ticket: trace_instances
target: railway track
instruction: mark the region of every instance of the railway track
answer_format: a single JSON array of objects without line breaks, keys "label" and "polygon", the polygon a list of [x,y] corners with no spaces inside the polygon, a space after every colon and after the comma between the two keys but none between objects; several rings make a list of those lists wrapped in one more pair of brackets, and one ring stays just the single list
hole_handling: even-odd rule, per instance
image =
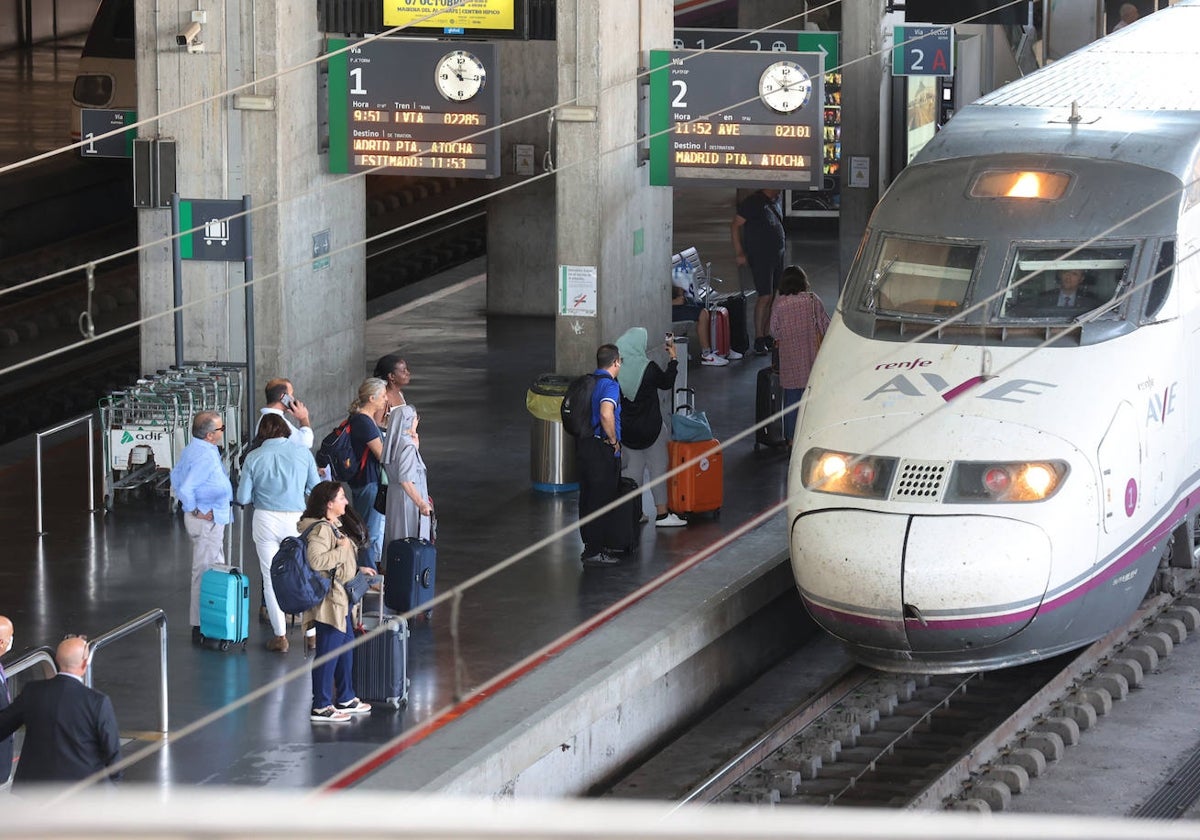
[{"label": "railway track", "polygon": [[[1143,680],[1173,648],[1200,627],[1200,595],[1195,572],[1164,574],[1168,590],[1179,594],[1150,596],[1127,624],[1080,651],[1025,666],[986,673],[935,676],[886,674],[854,665],[828,673],[821,688],[756,738],[742,741],[722,764],[699,779],[666,782],[664,789],[686,790],[681,802],[747,803],[780,807],[789,805],[879,807],[911,809],[1003,810],[1041,774]],[[624,779],[613,784],[612,794],[624,797],[648,775],[640,768],[629,776],[642,778],[630,786]],[[681,759],[677,746],[670,763],[681,767],[706,765]],[[711,736],[695,740],[711,752]]]}]

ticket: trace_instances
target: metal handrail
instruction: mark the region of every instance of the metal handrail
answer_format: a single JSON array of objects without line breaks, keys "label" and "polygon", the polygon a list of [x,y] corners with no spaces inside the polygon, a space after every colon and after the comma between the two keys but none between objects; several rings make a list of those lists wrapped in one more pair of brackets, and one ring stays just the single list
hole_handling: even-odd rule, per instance
[{"label": "metal handrail", "polygon": [[86,422],[88,427],[87,436],[88,457],[88,510],[93,513],[96,509],[94,495],[94,422],[92,412],[49,429],[36,432],[35,438],[36,509],[36,525],[37,533],[40,537],[46,533],[43,529],[42,478],[42,438],[65,430],[80,423]]},{"label": "metal handrail", "polygon": [[59,672],[54,657],[54,649],[48,646],[41,646],[25,653],[11,665],[4,665],[6,676],[10,680],[17,674],[30,668],[39,663],[46,663],[50,666],[49,670],[51,678]]},{"label": "metal handrail", "polygon": [[159,630],[160,654],[160,695],[159,699],[160,731],[165,735],[168,731],[167,622],[165,612],[160,608],[156,608],[121,625],[88,642],[90,653],[88,667],[83,680],[85,685],[92,687],[93,683],[92,675],[97,653],[106,646],[133,633],[151,623],[157,623]]}]

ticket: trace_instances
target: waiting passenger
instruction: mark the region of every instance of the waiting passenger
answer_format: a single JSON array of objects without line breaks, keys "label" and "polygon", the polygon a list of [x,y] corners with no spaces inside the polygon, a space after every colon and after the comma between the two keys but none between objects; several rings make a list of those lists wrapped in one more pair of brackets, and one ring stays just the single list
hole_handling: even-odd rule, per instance
[{"label": "waiting passenger", "polygon": [[829,317],[820,298],[812,292],[805,271],[797,265],[789,265],[782,273],[779,294],[772,309],[769,325],[779,356],[780,384],[783,390],[784,422],[784,435],[790,448],[793,441],[798,411],[789,409],[799,404],[813,367],[822,338],[830,323]]},{"label": "waiting passenger", "polygon": [[388,479],[388,490],[386,495],[385,546],[398,539],[419,537],[420,516],[432,516],[433,508],[428,492],[427,470],[420,453],[418,431],[419,417],[414,406],[405,404],[392,408],[389,417],[389,431],[385,442],[383,463]]},{"label": "waiting passenger", "polygon": [[408,385],[411,380],[411,374],[404,359],[394,354],[388,354],[383,356],[377,361],[372,376],[382,380],[386,383],[385,396],[386,402],[379,415],[375,418],[378,425],[386,430],[388,421],[388,415],[393,408],[404,405],[406,401],[402,389]]},{"label": "waiting passenger", "polygon": [[[312,569],[331,573],[332,584],[325,598],[307,615],[316,621],[316,655],[318,659],[342,647],[341,652],[334,658],[314,668],[312,672],[313,697],[310,718],[315,723],[338,723],[350,721],[351,716],[369,713],[372,707],[355,696],[353,684],[353,651],[349,646],[354,640],[349,599],[342,583],[354,577],[359,569],[356,549],[350,538],[341,531],[341,518],[348,503],[343,487],[339,482],[328,481],[317,484],[310,495],[302,517],[296,525],[300,534],[316,523],[322,523],[307,535],[307,560]],[[366,575],[375,575],[374,568],[361,567]]]},{"label": "waiting passenger", "polygon": [[192,543],[191,587],[189,611],[193,644],[200,644],[199,598],[201,577],[212,566],[224,563],[224,527],[232,522],[233,489],[221,456],[220,446],[223,442],[225,425],[217,412],[205,411],[196,414],[192,423],[192,440],[183,450],[170,475],[172,489],[182,508],[185,529]]},{"label": "waiting passenger", "polygon": [[[647,356],[647,330],[641,327],[633,327],[616,340],[622,361],[617,377],[622,395],[621,414],[622,467],[625,474],[642,485],[645,473],[651,481],[666,475],[668,463],[667,433],[658,394],[660,390],[673,394],[678,368],[675,344],[669,340],[664,346],[670,358],[665,371]],[[658,482],[651,489],[656,509],[655,527],[679,527],[688,525],[687,521],[668,511],[668,498],[666,482]]]},{"label": "waiting passenger", "polygon": [[[289,437],[291,441],[307,450],[311,450],[314,440],[314,434],[310,424],[308,408],[295,397],[292,383],[287,378],[276,378],[269,381],[265,387],[266,405],[260,410],[259,425],[264,417],[273,414],[279,416],[287,422],[289,429]],[[288,417],[289,413],[295,419],[295,423]],[[256,427],[255,438],[259,436]]]},{"label": "waiting passenger", "polygon": [[[25,726],[25,738],[13,783],[18,790],[26,784],[64,783],[81,781],[117,762],[120,757],[119,729],[111,701],[106,695],[83,684],[83,679],[87,672],[90,655],[86,637],[69,636],[58,645],[55,658],[60,672],[53,679],[31,681],[12,704],[0,712],[0,738],[8,738],[21,726]],[[122,774],[118,772],[108,776],[105,781],[117,781]]]},{"label": "waiting passenger", "polygon": [[319,481],[315,461],[310,451],[290,442],[291,428],[285,419],[274,414],[264,414],[260,420],[259,435],[263,440],[262,444],[247,455],[237,489],[238,504],[254,504],[252,533],[262,576],[264,605],[274,636],[266,645],[267,650],[284,653],[289,649],[285,625],[285,616],[276,599],[270,573],[272,560],[284,538],[298,535],[295,525],[305,505],[305,497]]},{"label": "waiting passenger", "polygon": [[727,358],[714,353],[711,348],[711,337],[710,314],[706,308],[694,300],[689,299],[687,291],[678,286],[672,285],[672,320],[681,322],[688,321],[696,322],[700,351],[701,364],[707,366],[727,366],[730,360],[742,359],[742,354],[732,350]]}]

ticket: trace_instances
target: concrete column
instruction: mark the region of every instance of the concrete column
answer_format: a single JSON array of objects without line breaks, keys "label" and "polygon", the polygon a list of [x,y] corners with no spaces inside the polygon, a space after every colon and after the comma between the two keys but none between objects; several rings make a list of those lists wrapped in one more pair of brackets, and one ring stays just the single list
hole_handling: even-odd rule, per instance
[{"label": "concrete column", "polygon": [[593,370],[596,346],[612,341],[630,326],[645,326],[652,336],[668,327],[670,312],[671,190],[648,186],[648,167],[638,164],[637,121],[645,80],[638,75],[644,69],[647,49],[669,47],[673,30],[673,4],[667,0],[560,0],[557,8],[558,100],[572,110],[559,112],[555,153],[557,238],[556,264],[596,267],[598,279],[597,314],[595,318],[556,316],[556,369],[568,375]]},{"label": "concrete column", "polygon": [[[878,54],[884,42],[884,0],[857,0],[843,5],[841,50],[842,62],[842,123],[841,204],[839,236],[840,277],[844,282],[872,211],[882,191],[881,184],[886,158],[886,122],[890,98],[888,94],[890,78],[884,72],[884,65],[890,56]],[[865,188],[850,188],[851,160],[855,157],[866,157],[869,164],[869,185]]]},{"label": "concrete column", "polygon": [[[242,0],[206,5],[201,37],[205,51],[191,55],[174,40],[200,4],[192,0],[136,0],[139,117],[162,115],[156,127],[143,127],[140,137],[170,137],[177,141],[179,191],[183,198],[236,199],[247,193],[257,209],[253,216],[257,383],[279,374],[293,379],[297,394],[308,403],[318,430],[342,415],[356,385],[364,376],[362,361],[365,308],[363,179],[329,176],[326,159],[317,150],[317,64],[268,78],[316,58],[324,47],[310,0],[279,0],[273,4]],[[185,358],[245,361],[242,263],[186,261],[183,266]],[[141,311],[144,317],[159,316],[171,309],[172,269],[170,245],[164,242],[141,252]],[[174,332],[170,314],[142,327],[142,365],[147,370],[163,367],[174,360]],[[170,210],[144,210],[139,213],[140,242],[157,242],[170,232]],[[240,93],[254,95],[271,110],[238,110],[225,90],[256,79],[268,79]],[[313,235],[328,229],[332,254],[327,268],[313,268]],[[245,399],[251,410],[262,402],[261,392]]]},{"label": "concrete column", "polygon": [[[544,174],[543,164],[549,141],[548,114],[525,118],[554,104],[558,79],[550,70],[555,64],[556,46],[554,41],[501,42],[499,54],[503,84],[500,112],[507,125],[501,130],[502,179],[487,184],[494,197],[488,200],[487,311],[491,314],[552,316],[555,311],[555,178]],[[514,147],[520,145],[533,147],[533,176],[515,173]],[[519,183],[514,189],[497,192]]]}]

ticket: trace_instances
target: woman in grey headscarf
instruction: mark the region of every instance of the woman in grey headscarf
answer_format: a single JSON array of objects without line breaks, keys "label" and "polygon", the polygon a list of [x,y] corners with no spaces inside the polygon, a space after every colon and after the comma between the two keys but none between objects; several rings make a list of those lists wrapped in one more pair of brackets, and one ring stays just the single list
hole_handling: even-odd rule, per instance
[{"label": "woman in grey headscarf", "polygon": [[426,467],[419,452],[418,417],[416,410],[412,405],[406,404],[392,408],[388,418],[389,432],[385,441],[383,462],[388,476],[389,487],[386,500],[385,547],[394,540],[419,536],[420,515],[431,515],[433,507],[428,495]]}]

